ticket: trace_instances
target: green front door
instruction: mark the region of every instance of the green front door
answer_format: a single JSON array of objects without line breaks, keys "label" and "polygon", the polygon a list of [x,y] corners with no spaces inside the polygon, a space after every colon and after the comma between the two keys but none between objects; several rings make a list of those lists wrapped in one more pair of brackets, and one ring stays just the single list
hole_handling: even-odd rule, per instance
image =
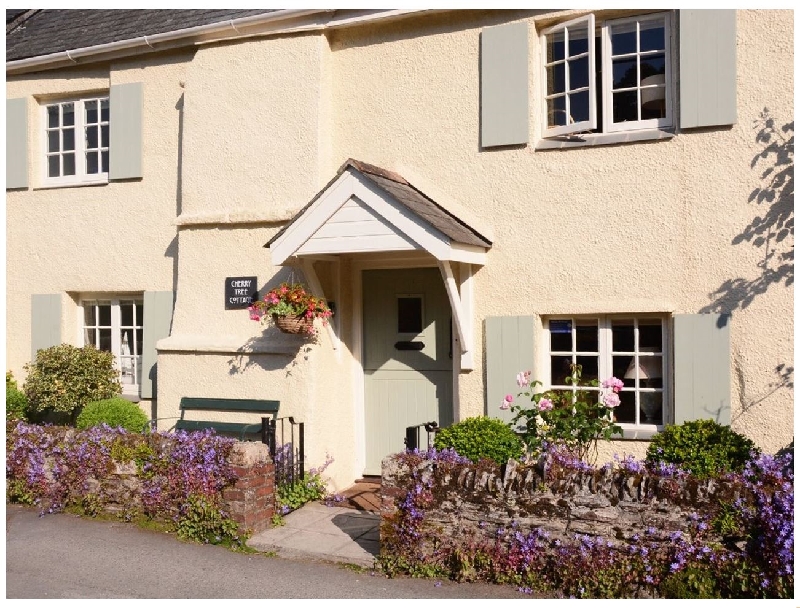
[{"label": "green front door", "polygon": [[[390,270],[371,270],[363,272],[363,356],[365,379],[366,475],[381,475],[381,460],[386,456],[403,450],[406,427],[436,421],[441,427],[452,424],[452,388],[451,315],[449,302],[439,270],[435,268]],[[427,447],[424,429],[421,434],[421,447]]]}]

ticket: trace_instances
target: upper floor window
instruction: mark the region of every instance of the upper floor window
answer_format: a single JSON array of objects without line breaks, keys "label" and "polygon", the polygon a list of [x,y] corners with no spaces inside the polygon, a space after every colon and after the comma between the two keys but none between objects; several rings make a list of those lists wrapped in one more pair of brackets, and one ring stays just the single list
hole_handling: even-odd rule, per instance
[{"label": "upper floor window", "polygon": [[544,99],[544,137],[591,132],[611,132],[674,127],[673,75],[674,71],[671,43],[671,13],[657,13],[629,18],[605,21],[597,29],[593,13],[552,27],[542,31]]},{"label": "upper floor window", "polygon": [[115,357],[115,364],[119,372],[124,394],[138,395],[138,388],[141,381],[142,352],[143,348],[143,299],[118,299],[114,298],[106,300],[85,300],[81,302],[83,311],[82,334],[84,345],[93,345],[100,350],[111,352]]},{"label": "upper floor window", "polygon": [[64,185],[103,182],[108,181],[109,159],[109,123],[110,115],[109,98],[106,96],[49,103],[43,106],[44,120],[44,185]]},{"label": "upper floor window", "polygon": [[[660,317],[616,315],[590,318],[554,317],[544,322],[548,347],[549,387],[561,390],[575,390],[565,380],[570,374],[570,365],[581,365],[583,381],[596,380],[600,382],[612,376],[622,379],[624,386],[619,394],[621,403],[614,411],[615,422],[624,428],[658,430],[669,418],[666,408],[665,382],[667,354],[666,319]],[[591,390],[599,397],[600,386]]]}]

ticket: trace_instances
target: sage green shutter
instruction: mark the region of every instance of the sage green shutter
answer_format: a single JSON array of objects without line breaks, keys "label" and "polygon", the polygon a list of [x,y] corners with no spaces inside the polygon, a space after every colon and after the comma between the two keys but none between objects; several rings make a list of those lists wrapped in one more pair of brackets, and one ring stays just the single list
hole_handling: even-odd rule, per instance
[{"label": "sage green shutter", "polygon": [[680,128],[705,127],[734,124],[737,119],[736,94],[736,10],[704,10],[679,10],[680,64],[679,76],[680,102]]},{"label": "sage green shutter", "polygon": [[522,390],[515,381],[518,371],[533,371],[534,320],[533,316],[507,316],[485,318],[486,378],[486,415],[493,418],[499,418],[507,422],[513,417],[512,411],[498,409],[506,395],[511,394],[515,403],[519,401],[518,393]]},{"label": "sage green shutter", "polygon": [[690,314],[674,316],[674,361],[675,425],[689,420],[712,419],[721,424],[729,425],[731,417],[730,406],[730,314]]},{"label": "sage green shutter", "polygon": [[143,83],[130,83],[111,86],[109,99],[110,107],[110,143],[109,148],[110,156],[109,179],[113,180],[122,179],[141,178],[143,173],[142,168],[143,161],[142,153]]},{"label": "sage green shutter", "polygon": [[28,188],[28,135],[27,102],[25,98],[7,99],[6,112],[6,189],[23,188]]},{"label": "sage green shutter", "polygon": [[140,396],[144,399],[152,399],[157,395],[154,387],[157,371],[157,357],[156,344],[158,340],[169,336],[172,318],[174,295],[172,291],[149,291],[144,293],[143,302],[144,309],[143,328],[143,338],[142,369],[140,385]]},{"label": "sage green shutter", "polygon": [[35,360],[38,350],[62,344],[61,328],[62,298],[61,294],[33,294],[31,298],[31,361]]},{"label": "sage green shutter", "polygon": [[526,22],[486,28],[481,33],[481,146],[485,147],[524,144],[528,142],[528,119],[529,111],[528,88],[528,27]]}]

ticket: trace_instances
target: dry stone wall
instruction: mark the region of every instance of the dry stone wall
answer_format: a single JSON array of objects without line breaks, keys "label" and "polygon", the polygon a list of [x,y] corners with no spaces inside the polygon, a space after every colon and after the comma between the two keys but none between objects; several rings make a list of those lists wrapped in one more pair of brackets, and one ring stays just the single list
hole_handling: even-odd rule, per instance
[{"label": "dry stone wall", "polygon": [[500,528],[514,525],[520,530],[543,529],[554,539],[572,540],[577,533],[625,542],[646,533],[650,539],[667,542],[674,531],[687,532],[693,515],[721,501],[732,502],[737,498],[739,489],[733,484],[710,480],[663,477],[648,473],[606,469],[592,471],[571,469],[550,464],[549,471],[543,462],[526,466],[511,460],[504,469],[491,469],[473,465],[443,465],[425,461],[409,464],[409,460],[394,456],[384,460],[382,475],[382,519],[390,521],[411,489],[418,483],[428,489],[432,498],[424,510],[425,525],[442,537],[471,539],[483,536],[489,538]]}]

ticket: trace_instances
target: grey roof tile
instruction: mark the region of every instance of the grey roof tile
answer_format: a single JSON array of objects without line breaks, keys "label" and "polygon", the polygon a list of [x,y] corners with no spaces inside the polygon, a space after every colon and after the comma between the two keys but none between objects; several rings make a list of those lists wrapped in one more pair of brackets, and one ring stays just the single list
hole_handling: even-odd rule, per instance
[{"label": "grey roof tile", "polygon": [[[243,17],[271,12],[267,9],[243,10],[212,10],[176,9],[142,10],[121,9],[101,10],[78,9],[68,10],[38,10],[6,33],[6,62],[136,38],[146,35],[151,35],[220,22]],[[10,19],[7,10],[7,25]]]}]

